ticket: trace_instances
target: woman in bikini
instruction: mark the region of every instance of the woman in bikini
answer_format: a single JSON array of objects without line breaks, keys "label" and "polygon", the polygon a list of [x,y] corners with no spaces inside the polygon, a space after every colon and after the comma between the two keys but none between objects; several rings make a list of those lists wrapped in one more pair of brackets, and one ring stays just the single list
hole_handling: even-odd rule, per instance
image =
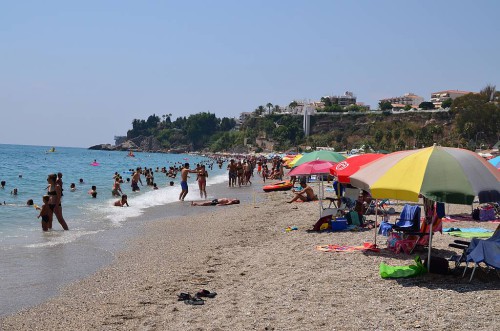
[{"label": "woman in bikini", "polygon": [[198,171],[197,176],[198,174],[198,179],[197,177],[200,193],[200,197],[203,198],[204,196],[205,200],[207,198],[206,187],[206,180],[208,176],[208,172],[206,170],[205,165],[201,165],[201,166]]},{"label": "woman in bikini", "polygon": [[48,184],[49,183],[47,195],[49,196],[49,207],[51,211],[49,217],[49,221],[48,228],[51,229],[52,225],[53,215],[55,214],[57,218],[59,223],[60,223],[64,230],[69,230],[67,225],[62,214],[61,196],[62,194],[61,186],[56,184],[57,178],[57,174],[50,174],[47,179]]}]

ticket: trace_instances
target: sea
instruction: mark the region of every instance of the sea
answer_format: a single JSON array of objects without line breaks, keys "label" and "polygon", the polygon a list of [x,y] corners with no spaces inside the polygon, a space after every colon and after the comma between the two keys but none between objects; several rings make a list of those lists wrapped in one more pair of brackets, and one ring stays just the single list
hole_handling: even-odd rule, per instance
[{"label": "sea", "polygon": [[[0,190],[0,317],[38,304],[57,294],[64,285],[89,275],[112,262],[117,252],[122,249],[128,240],[141,233],[146,223],[155,220],[206,212],[206,207],[191,207],[189,201],[201,200],[195,174],[191,174],[188,180],[190,190],[185,202],[178,201],[180,191],[179,174],[175,180],[160,172],[154,172],[154,181],[160,189],[154,190],[146,184],[145,177],[139,192],[133,192],[125,180],[131,177],[131,171],[138,167],[155,169],[189,163],[192,169],[199,163],[206,163],[209,175],[207,181],[208,199],[224,197],[238,198],[244,202],[255,201],[255,193],[261,186],[228,189],[226,163],[221,168],[210,158],[201,155],[150,153],[137,152],[133,158],[127,152],[113,151],[98,151],[81,148],[57,147],[52,152],[52,146],[33,146],[0,144],[0,181],[6,181],[5,188]],[[35,204],[42,205],[42,196],[46,194],[48,173],[63,172],[63,214],[70,230],[64,231],[54,215],[53,229],[43,233],[37,209],[25,203],[32,198]],[[128,195],[129,207],[114,207],[113,202],[119,199],[111,196],[114,172],[120,173],[125,181],[122,185],[123,192]],[[89,193],[94,184],[97,188],[97,198],[92,198]],[[70,183],[75,183],[76,191],[70,191]],[[17,196],[11,193],[17,188]]]}]

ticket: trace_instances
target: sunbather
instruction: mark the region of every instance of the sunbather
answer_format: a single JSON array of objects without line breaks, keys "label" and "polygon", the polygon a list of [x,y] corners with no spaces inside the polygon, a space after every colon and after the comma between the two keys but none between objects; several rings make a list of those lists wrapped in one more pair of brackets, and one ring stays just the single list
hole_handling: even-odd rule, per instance
[{"label": "sunbather", "polygon": [[213,206],[217,205],[222,206],[226,205],[239,204],[241,200],[235,199],[224,198],[220,198],[218,199],[214,199],[210,201],[191,202],[192,207],[193,206]]}]

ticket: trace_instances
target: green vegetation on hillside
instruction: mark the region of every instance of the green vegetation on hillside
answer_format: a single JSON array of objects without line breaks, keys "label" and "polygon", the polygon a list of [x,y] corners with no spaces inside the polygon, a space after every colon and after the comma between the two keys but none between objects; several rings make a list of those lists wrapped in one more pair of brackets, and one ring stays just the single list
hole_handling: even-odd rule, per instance
[{"label": "green vegetation on hillside", "polygon": [[[496,92],[495,86],[488,86],[479,93],[465,95],[453,101],[449,112],[405,112],[393,115],[389,110],[379,114],[358,111],[347,114],[327,114],[338,110],[331,110],[311,116],[311,135],[305,138],[302,126],[303,117],[280,113],[280,108],[269,103],[265,106],[260,106],[242,123],[240,129],[235,131],[236,123],[234,119],[225,117],[220,119],[213,114],[204,112],[171,120],[171,114],[159,116],[153,114],[146,120],[133,119],[132,129],[127,132],[127,137],[131,139],[140,136],[153,136],[158,139],[164,148],[183,148],[191,150],[228,151],[244,151],[251,149],[259,151],[266,146],[266,142],[272,142],[274,151],[283,151],[308,146],[312,147],[329,146],[339,150],[357,148],[364,144],[377,150],[381,149],[391,151],[423,147],[435,144],[473,149],[493,145],[499,137],[500,119],[500,92]],[[293,102],[288,107],[293,108],[298,106]],[[335,104],[326,106],[335,109]],[[424,108],[432,108],[427,103]]]}]

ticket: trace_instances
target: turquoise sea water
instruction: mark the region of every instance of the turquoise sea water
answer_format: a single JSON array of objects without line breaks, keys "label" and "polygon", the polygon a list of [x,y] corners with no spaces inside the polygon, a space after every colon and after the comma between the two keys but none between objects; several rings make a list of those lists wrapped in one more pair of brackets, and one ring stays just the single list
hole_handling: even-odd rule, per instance
[{"label": "turquoise sea water", "polygon": [[[140,192],[134,193],[126,182],[122,186],[123,192],[128,195],[130,207],[121,208],[112,206],[116,199],[111,196],[114,172],[119,172],[125,178],[130,177],[129,169],[140,166],[154,169],[189,162],[192,168],[199,162],[212,162],[206,157],[183,154],[160,154],[136,153],[136,158],[128,157],[126,152],[93,151],[81,148],[57,148],[54,153],[47,152],[51,146],[0,145],[0,180],[7,182],[5,188],[0,190],[0,202],[6,202],[0,208],[0,280],[1,284],[0,297],[13,299],[0,303],[0,316],[11,313],[20,308],[41,301],[62,283],[77,278],[82,269],[94,269],[113,258],[103,247],[119,240],[117,234],[130,230],[133,220],[144,218],[146,210],[179,206],[178,197],[180,190],[178,177],[173,188],[167,185],[172,180],[160,172],[155,172],[155,181],[160,189],[154,190],[147,186],[144,177]],[[35,204],[42,205],[42,197],[46,192],[48,173],[62,172],[64,186],[63,213],[70,230],[64,232],[54,216],[53,231],[42,232],[37,210],[26,206],[27,199],[33,199]],[[208,169],[207,192],[213,197],[210,190],[227,180],[225,165],[221,170],[214,164],[213,170]],[[194,174],[189,178],[190,190],[186,200],[199,200],[199,193]],[[88,193],[93,184],[97,187],[98,196],[95,200]],[[76,191],[70,192],[69,187],[72,182],[76,183]],[[18,195],[10,194],[14,188],[18,188]],[[99,166],[91,166],[95,159]],[[80,177],[85,181],[79,185]]]}]

